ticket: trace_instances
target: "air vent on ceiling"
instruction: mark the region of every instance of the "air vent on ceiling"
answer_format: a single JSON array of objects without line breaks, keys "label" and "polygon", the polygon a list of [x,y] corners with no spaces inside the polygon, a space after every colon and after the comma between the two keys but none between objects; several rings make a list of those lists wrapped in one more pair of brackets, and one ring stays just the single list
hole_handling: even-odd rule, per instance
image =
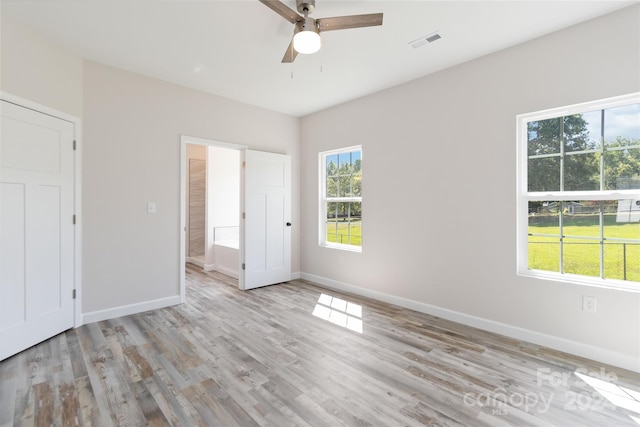
[{"label": "air vent on ceiling", "polygon": [[435,42],[443,37],[442,33],[438,32],[434,32],[436,33],[433,33],[410,42],[408,43],[414,48],[418,48],[425,45]]}]

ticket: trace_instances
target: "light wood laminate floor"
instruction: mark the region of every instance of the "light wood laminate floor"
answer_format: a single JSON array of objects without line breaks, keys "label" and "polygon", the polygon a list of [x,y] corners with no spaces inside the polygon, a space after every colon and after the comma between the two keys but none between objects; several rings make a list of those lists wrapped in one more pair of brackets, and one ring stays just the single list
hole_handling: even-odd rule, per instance
[{"label": "light wood laminate floor", "polygon": [[187,266],[187,302],[182,305],[85,325],[61,334],[0,363],[0,426],[314,426],[582,426],[640,426],[640,379],[638,374],[593,362],[376,301],[323,289],[301,280],[245,292],[239,291],[233,278]]}]

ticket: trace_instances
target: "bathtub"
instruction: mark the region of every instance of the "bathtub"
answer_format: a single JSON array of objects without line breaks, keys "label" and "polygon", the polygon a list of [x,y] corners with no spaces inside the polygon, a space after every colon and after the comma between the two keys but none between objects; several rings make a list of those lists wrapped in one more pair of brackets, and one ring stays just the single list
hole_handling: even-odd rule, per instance
[{"label": "bathtub", "polygon": [[239,278],[239,263],[240,259],[239,252],[239,227],[235,226],[229,227],[214,227],[214,241],[212,246],[213,258],[213,263],[206,266],[206,270],[211,271],[217,271],[234,278]]}]

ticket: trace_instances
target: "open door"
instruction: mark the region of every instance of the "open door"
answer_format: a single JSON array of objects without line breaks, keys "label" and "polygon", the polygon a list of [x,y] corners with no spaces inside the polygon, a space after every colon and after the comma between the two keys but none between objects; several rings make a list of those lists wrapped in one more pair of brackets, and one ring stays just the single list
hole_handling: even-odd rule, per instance
[{"label": "open door", "polygon": [[245,150],[244,155],[244,195],[242,200],[243,222],[241,238],[242,242],[240,288],[246,290],[291,280],[291,158],[287,155]]}]

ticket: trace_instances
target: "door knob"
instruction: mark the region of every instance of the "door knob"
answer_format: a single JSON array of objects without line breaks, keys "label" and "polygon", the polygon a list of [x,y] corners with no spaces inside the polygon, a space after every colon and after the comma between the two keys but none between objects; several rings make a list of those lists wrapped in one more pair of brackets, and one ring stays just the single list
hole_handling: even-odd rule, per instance
[{"label": "door knob", "polygon": [[292,226],[291,222],[287,222],[286,225],[288,227]]}]

